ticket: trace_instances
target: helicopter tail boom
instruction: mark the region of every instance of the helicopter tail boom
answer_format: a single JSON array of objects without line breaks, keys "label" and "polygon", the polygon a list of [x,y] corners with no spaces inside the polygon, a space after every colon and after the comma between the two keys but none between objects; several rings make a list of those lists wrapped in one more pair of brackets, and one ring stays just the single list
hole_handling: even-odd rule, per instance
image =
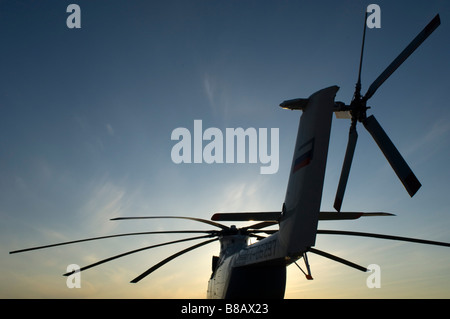
[{"label": "helicopter tail boom", "polygon": [[282,215],[280,219],[280,228],[279,241],[286,251],[286,256],[297,255],[302,253],[310,247],[314,246],[319,215],[328,149],[330,135],[332,116],[335,104],[334,99],[339,87],[331,86],[315,93],[309,97],[307,105],[302,110],[297,137]]}]

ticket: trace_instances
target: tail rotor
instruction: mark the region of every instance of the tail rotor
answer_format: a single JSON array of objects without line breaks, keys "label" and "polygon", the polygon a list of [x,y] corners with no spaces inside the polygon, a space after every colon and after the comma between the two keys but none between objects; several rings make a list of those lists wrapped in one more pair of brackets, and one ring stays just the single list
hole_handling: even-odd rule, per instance
[{"label": "tail rotor", "polygon": [[[416,193],[421,186],[421,184],[397,149],[374,116],[367,117],[366,111],[369,109],[367,102],[374,94],[378,89],[409,56],[432,34],[440,24],[440,18],[437,14],[428,24],[375,80],[370,86],[368,90],[364,96],[361,95],[361,76],[363,56],[365,40],[366,26],[364,23],[364,28],[359,68],[358,79],[355,88],[355,92],[351,104],[344,107],[351,113],[351,124],[347,146],[338,186],[335,198],[334,207],[339,213],[341,208],[348,179],[358,136],[356,129],[357,122],[362,122],[364,126],[374,139],[402,183],[411,197]],[[367,11],[364,17],[367,18]]]}]

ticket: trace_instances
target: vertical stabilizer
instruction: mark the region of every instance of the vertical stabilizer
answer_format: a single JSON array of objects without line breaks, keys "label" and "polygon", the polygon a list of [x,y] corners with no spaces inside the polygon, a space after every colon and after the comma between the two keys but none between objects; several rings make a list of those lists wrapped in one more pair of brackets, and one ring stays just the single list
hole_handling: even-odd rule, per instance
[{"label": "vertical stabilizer", "polygon": [[279,240],[286,249],[287,256],[295,256],[301,254],[315,243],[326,165],[335,95],[339,89],[336,85],[321,90],[310,96],[301,116],[285,200],[280,226]]}]

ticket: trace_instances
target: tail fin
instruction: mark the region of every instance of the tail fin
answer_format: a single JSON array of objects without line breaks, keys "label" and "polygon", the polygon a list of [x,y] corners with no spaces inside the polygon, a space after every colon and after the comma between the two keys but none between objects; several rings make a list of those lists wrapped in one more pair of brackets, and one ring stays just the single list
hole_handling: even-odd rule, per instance
[{"label": "tail fin", "polygon": [[326,164],[334,103],[334,98],[339,88],[335,85],[319,91],[310,96],[305,106],[301,108],[304,112],[301,116],[286,195],[280,225],[280,241],[286,248],[287,257],[300,254],[315,244],[315,240],[319,215]]}]

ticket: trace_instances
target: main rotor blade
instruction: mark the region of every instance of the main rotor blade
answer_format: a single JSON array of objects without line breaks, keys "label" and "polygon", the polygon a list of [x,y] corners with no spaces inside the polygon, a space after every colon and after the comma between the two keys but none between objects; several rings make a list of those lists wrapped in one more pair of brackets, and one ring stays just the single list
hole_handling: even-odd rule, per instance
[{"label": "main rotor blade", "polygon": [[421,239],[404,237],[387,235],[370,233],[358,232],[351,231],[331,230],[318,230],[317,232],[318,234],[337,235],[344,235],[353,236],[368,237],[384,239],[401,241],[417,243],[424,244],[442,246],[446,247],[450,247],[450,243],[440,242]]},{"label": "main rotor blade", "polygon": [[393,72],[409,57],[440,24],[440,18],[438,13],[428,24],[411,42],[383,72],[371,85],[368,90],[364,97],[365,102],[372,97],[376,91]]},{"label": "main rotor blade", "polygon": [[278,222],[274,221],[264,221],[253,225],[241,228],[241,230],[245,230],[252,229],[258,230],[263,228],[278,224]]},{"label": "main rotor blade", "polygon": [[12,254],[19,253],[29,251],[43,249],[58,246],[66,245],[83,242],[110,238],[119,237],[138,235],[161,234],[196,233],[208,233],[212,234],[216,231],[190,230],[192,231],[163,231],[143,232],[127,233],[111,235],[96,237],[82,239],[52,244],[47,245],[39,246],[23,249],[12,251],[9,253]]},{"label": "main rotor blade", "polygon": [[356,127],[352,125],[350,129],[349,134],[348,142],[343,164],[340,178],[335,198],[334,207],[338,212],[341,210],[342,203],[347,183],[352,162],[357,141],[358,137],[358,134],[356,130]]},{"label": "main rotor blade", "polygon": [[230,228],[229,227],[209,220],[191,217],[177,216],[145,216],[141,217],[120,217],[109,219],[114,221],[117,220],[122,220],[143,219],[162,219],[166,218],[173,219],[182,219],[191,220],[211,225],[225,230]]},{"label": "main rotor blade", "polygon": [[178,257],[183,254],[212,242],[218,240],[218,238],[214,238],[216,239],[209,240],[195,245],[181,251],[167,258],[150,268],[146,271],[131,281],[131,283],[136,283],[138,282],[154,271],[158,269],[170,261]]},{"label": "main rotor blade", "polygon": [[421,184],[397,149],[373,115],[372,115],[365,119],[363,123],[376,142],[398,177],[412,198],[421,186]]},{"label": "main rotor blade", "polygon": [[263,230],[259,231],[251,231],[250,230],[251,234],[258,232],[259,233],[264,233],[269,235],[277,233],[280,230]]},{"label": "main rotor blade", "polygon": [[[178,240],[163,243],[144,247],[116,255],[99,261],[81,268],[77,271],[83,271],[88,269],[99,265],[125,256],[136,253],[142,251],[154,248],[168,245],[183,242],[200,239],[206,238],[210,238],[210,236],[197,236],[199,237],[195,237]],[[74,273],[75,272],[71,272],[63,274],[63,276],[68,276]]]},{"label": "main rotor blade", "polygon": [[365,272],[369,271],[365,267],[361,266],[349,261],[336,256],[319,250],[312,248],[310,248],[309,251],[311,252],[330,259],[338,262],[356,269],[361,271]]}]

